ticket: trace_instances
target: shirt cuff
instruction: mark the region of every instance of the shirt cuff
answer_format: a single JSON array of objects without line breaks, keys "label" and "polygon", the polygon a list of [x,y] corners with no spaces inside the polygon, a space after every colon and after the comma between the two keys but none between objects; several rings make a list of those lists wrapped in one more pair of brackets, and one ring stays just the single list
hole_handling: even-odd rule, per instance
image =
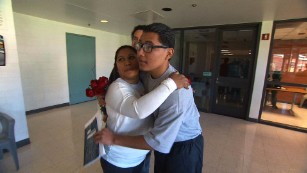
[{"label": "shirt cuff", "polygon": [[167,86],[167,87],[170,91],[171,92],[175,91],[177,88],[177,86],[173,79],[169,78],[165,79],[162,83],[163,84],[166,86]]}]

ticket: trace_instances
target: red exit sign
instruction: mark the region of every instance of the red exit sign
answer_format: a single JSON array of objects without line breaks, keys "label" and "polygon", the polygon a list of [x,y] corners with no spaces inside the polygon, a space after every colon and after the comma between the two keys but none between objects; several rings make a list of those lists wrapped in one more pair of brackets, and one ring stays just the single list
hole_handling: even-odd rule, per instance
[{"label": "red exit sign", "polygon": [[269,40],[270,36],[270,34],[268,33],[264,33],[266,34],[262,34],[262,40]]}]

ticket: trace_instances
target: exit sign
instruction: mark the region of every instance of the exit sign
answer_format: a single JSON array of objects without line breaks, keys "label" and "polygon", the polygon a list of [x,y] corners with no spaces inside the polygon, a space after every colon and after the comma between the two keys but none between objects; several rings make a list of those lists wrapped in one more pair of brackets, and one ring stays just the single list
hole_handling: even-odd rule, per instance
[{"label": "exit sign", "polygon": [[268,33],[264,33],[266,34],[262,34],[262,40],[269,40],[270,36],[270,34]]}]

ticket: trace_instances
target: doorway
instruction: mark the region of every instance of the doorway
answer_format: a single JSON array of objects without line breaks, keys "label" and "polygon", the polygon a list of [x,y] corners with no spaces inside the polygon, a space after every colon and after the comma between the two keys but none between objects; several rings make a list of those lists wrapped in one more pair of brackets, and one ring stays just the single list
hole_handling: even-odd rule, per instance
[{"label": "doorway", "polygon": [[183,73],[192,78],[192,87],[194,91],[194,100],[199,110],[202,111],[230,116],[245,119],[247,115],[249,107],[251,92],[251,85],[253,80],[255,56],[258,31],[258,24],[253,25],[234,26],[207,28],[187,29],[183,30],[181,35],[177,34],[177,40],[183,40],[179,43],[183,49],[177,48],[177,51],[182,52],[182,68]]},{"label": "doorway", "polygon": [[221,29],[219,32],[219,40],[216,61],[216,75],[214,79],[214,89],[212,101],[212,112],[219,114],[228,115],[234,117],[245,119],[247,116],[247,112],[248,112],[251,93],[251,86],[253,74],[253,66],[255,59],[255,50],[257,38],[257,27],[255,26],[253,27],[244,27],[225,29]]},{"label": "doorway", "polygon": [[93,99],[86,97],[85,91],[87,87],[89,87],[90,82],[92,79],[96,79],[96,65],[95,61],[96,57],[95,52],[95,38],[87,36],[68,33],[66,33],[67,60],[68,68],[68,76],[69,92],[70,104],[75,104],[91,100]]},{"label": "doorway", "polygon": [[307,128],[307,52],[307,39],[305,32],[307,29],[307,19],[301,19],[299,20],[279,21],[274,23],[274,34],[272,37],[272,45],[269,59],[267,67],[267,75],[263,98],[263,104],[261,116],[261,122],[272,124],[293,129],[301,130],[306,132]]}]

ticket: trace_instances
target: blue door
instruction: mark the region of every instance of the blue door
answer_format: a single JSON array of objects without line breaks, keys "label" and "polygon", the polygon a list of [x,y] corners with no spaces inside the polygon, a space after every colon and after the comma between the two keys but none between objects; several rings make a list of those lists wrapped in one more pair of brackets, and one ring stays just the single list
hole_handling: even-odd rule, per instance
[{"label": "blue door", "polygon": [[70,104],[75,104],[91,100],[93,99],[86,97],[85,90],[89,85],[91,80],[96,78],[95,51],[95,38],[87,36],[79,35],[68,33],[66,33],[67,60],[68,68],[68,76],[69,90]]}]

